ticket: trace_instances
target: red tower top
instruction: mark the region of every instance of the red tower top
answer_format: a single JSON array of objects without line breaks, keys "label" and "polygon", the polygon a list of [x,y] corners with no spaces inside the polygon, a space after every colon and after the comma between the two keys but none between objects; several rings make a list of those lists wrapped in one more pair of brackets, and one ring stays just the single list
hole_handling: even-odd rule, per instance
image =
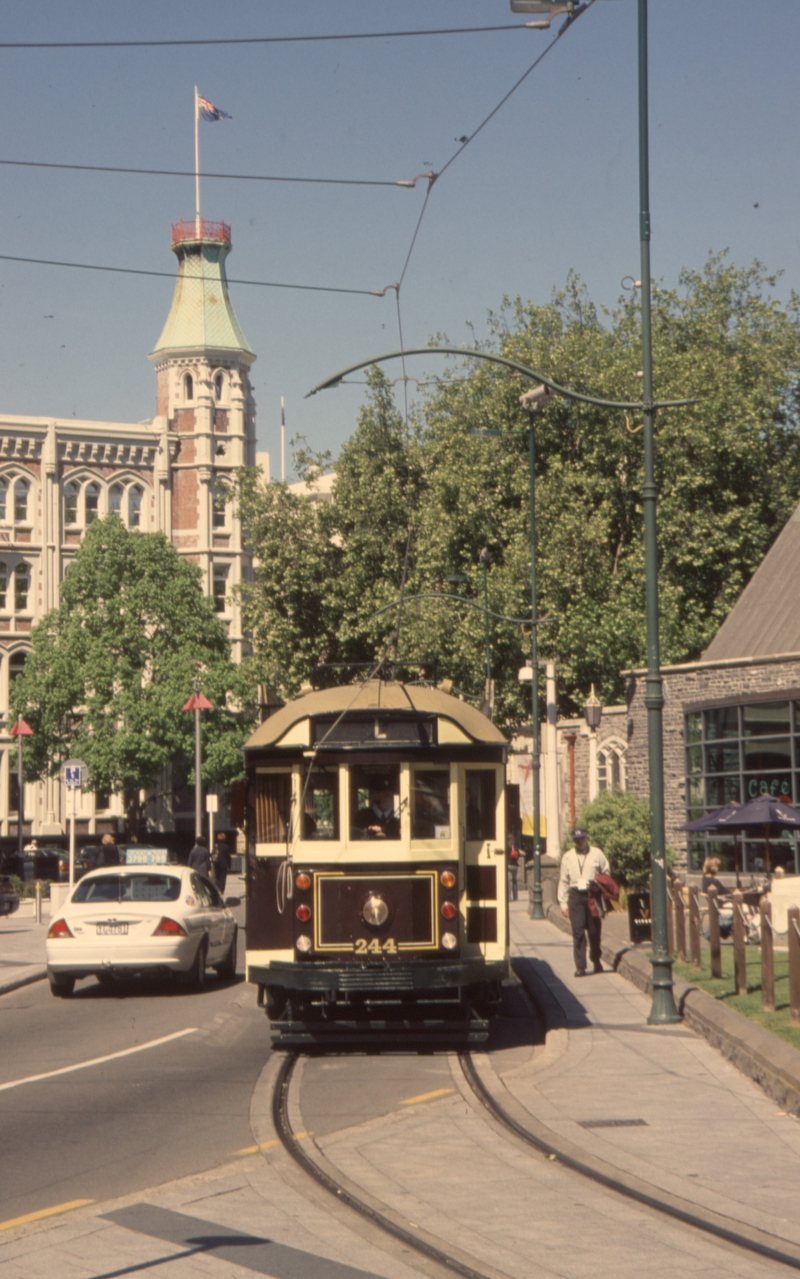
[{"label": "red tower top", "polygon": [[175,224],[171,224],[172,247],[183,242],[214,241],[222,243],[230,247],[231,243],[231,226],[223,221],[215,222],[198,218],[187,221],[181,220]]}]

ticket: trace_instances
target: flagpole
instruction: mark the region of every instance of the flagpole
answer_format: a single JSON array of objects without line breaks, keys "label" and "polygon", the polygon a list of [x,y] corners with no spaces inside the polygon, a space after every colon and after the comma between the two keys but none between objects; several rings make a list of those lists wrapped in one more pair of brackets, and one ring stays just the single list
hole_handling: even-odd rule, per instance
[{"label": "flagpole", "polygon": [[199,125],[198,92],[197,85],[194,88],[194,122],[195,144],[195,177],[196,199],[196,234],[199,238],[201,229],[200,221],[201,217],[200,210],[200,177],[199,154]]}]

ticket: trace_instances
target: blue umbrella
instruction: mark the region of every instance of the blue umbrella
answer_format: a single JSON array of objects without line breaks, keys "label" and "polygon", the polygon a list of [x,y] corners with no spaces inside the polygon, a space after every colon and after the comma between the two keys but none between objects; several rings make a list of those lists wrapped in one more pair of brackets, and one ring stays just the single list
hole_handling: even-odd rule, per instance
[{"label": "blue umbrella", "polygon": [[716,831],[721,821],[726,819],[742,807],[737,801],[730,801],[726,805],[699,818],[689,821],[678,829],[692,832],[699,832]]},{"label": "blue umbrella", "polygon": [[728,830],[762,838],[765,842],[766,864],[769,871],[769,840],[780,835],[785,831],[800,832],[800,808],[782,800],[776,799],[768,795],[762,795],[743,805],[729,804],[696,821],[705,823],[701,828],[695,823],[688,824],[682,829],[700,829],[718,833]]}]

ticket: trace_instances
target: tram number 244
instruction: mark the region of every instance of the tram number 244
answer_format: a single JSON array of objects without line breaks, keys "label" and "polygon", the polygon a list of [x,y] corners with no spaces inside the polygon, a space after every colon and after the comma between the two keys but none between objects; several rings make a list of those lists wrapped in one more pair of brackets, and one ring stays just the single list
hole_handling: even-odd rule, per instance
[{"label": "tram number 244", "polygon": [[388,938],[382,944],[376,937],[369,942],[364,938],[355,939],[354,946],[354,952],[358,955],[364,955],[369,953],[378,955],[385,954],[398,954],[397,944],[393,938]]}]

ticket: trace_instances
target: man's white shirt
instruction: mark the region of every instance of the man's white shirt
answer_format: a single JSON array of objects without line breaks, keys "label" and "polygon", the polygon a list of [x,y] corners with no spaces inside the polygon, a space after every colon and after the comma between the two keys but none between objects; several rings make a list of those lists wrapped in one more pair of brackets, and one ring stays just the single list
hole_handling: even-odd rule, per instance
[{"label": "man's white shirt", "polygon": [[599,873],[609,874],[610,870],[609,862],[600,848],[590,845],[584,853],[579,853],[574,847],[565,852],[561,861],[560,874],[558,886],[558,903],[566,907],[570,888],[576,888],[583,891],[587,890],[589,882]]}]

